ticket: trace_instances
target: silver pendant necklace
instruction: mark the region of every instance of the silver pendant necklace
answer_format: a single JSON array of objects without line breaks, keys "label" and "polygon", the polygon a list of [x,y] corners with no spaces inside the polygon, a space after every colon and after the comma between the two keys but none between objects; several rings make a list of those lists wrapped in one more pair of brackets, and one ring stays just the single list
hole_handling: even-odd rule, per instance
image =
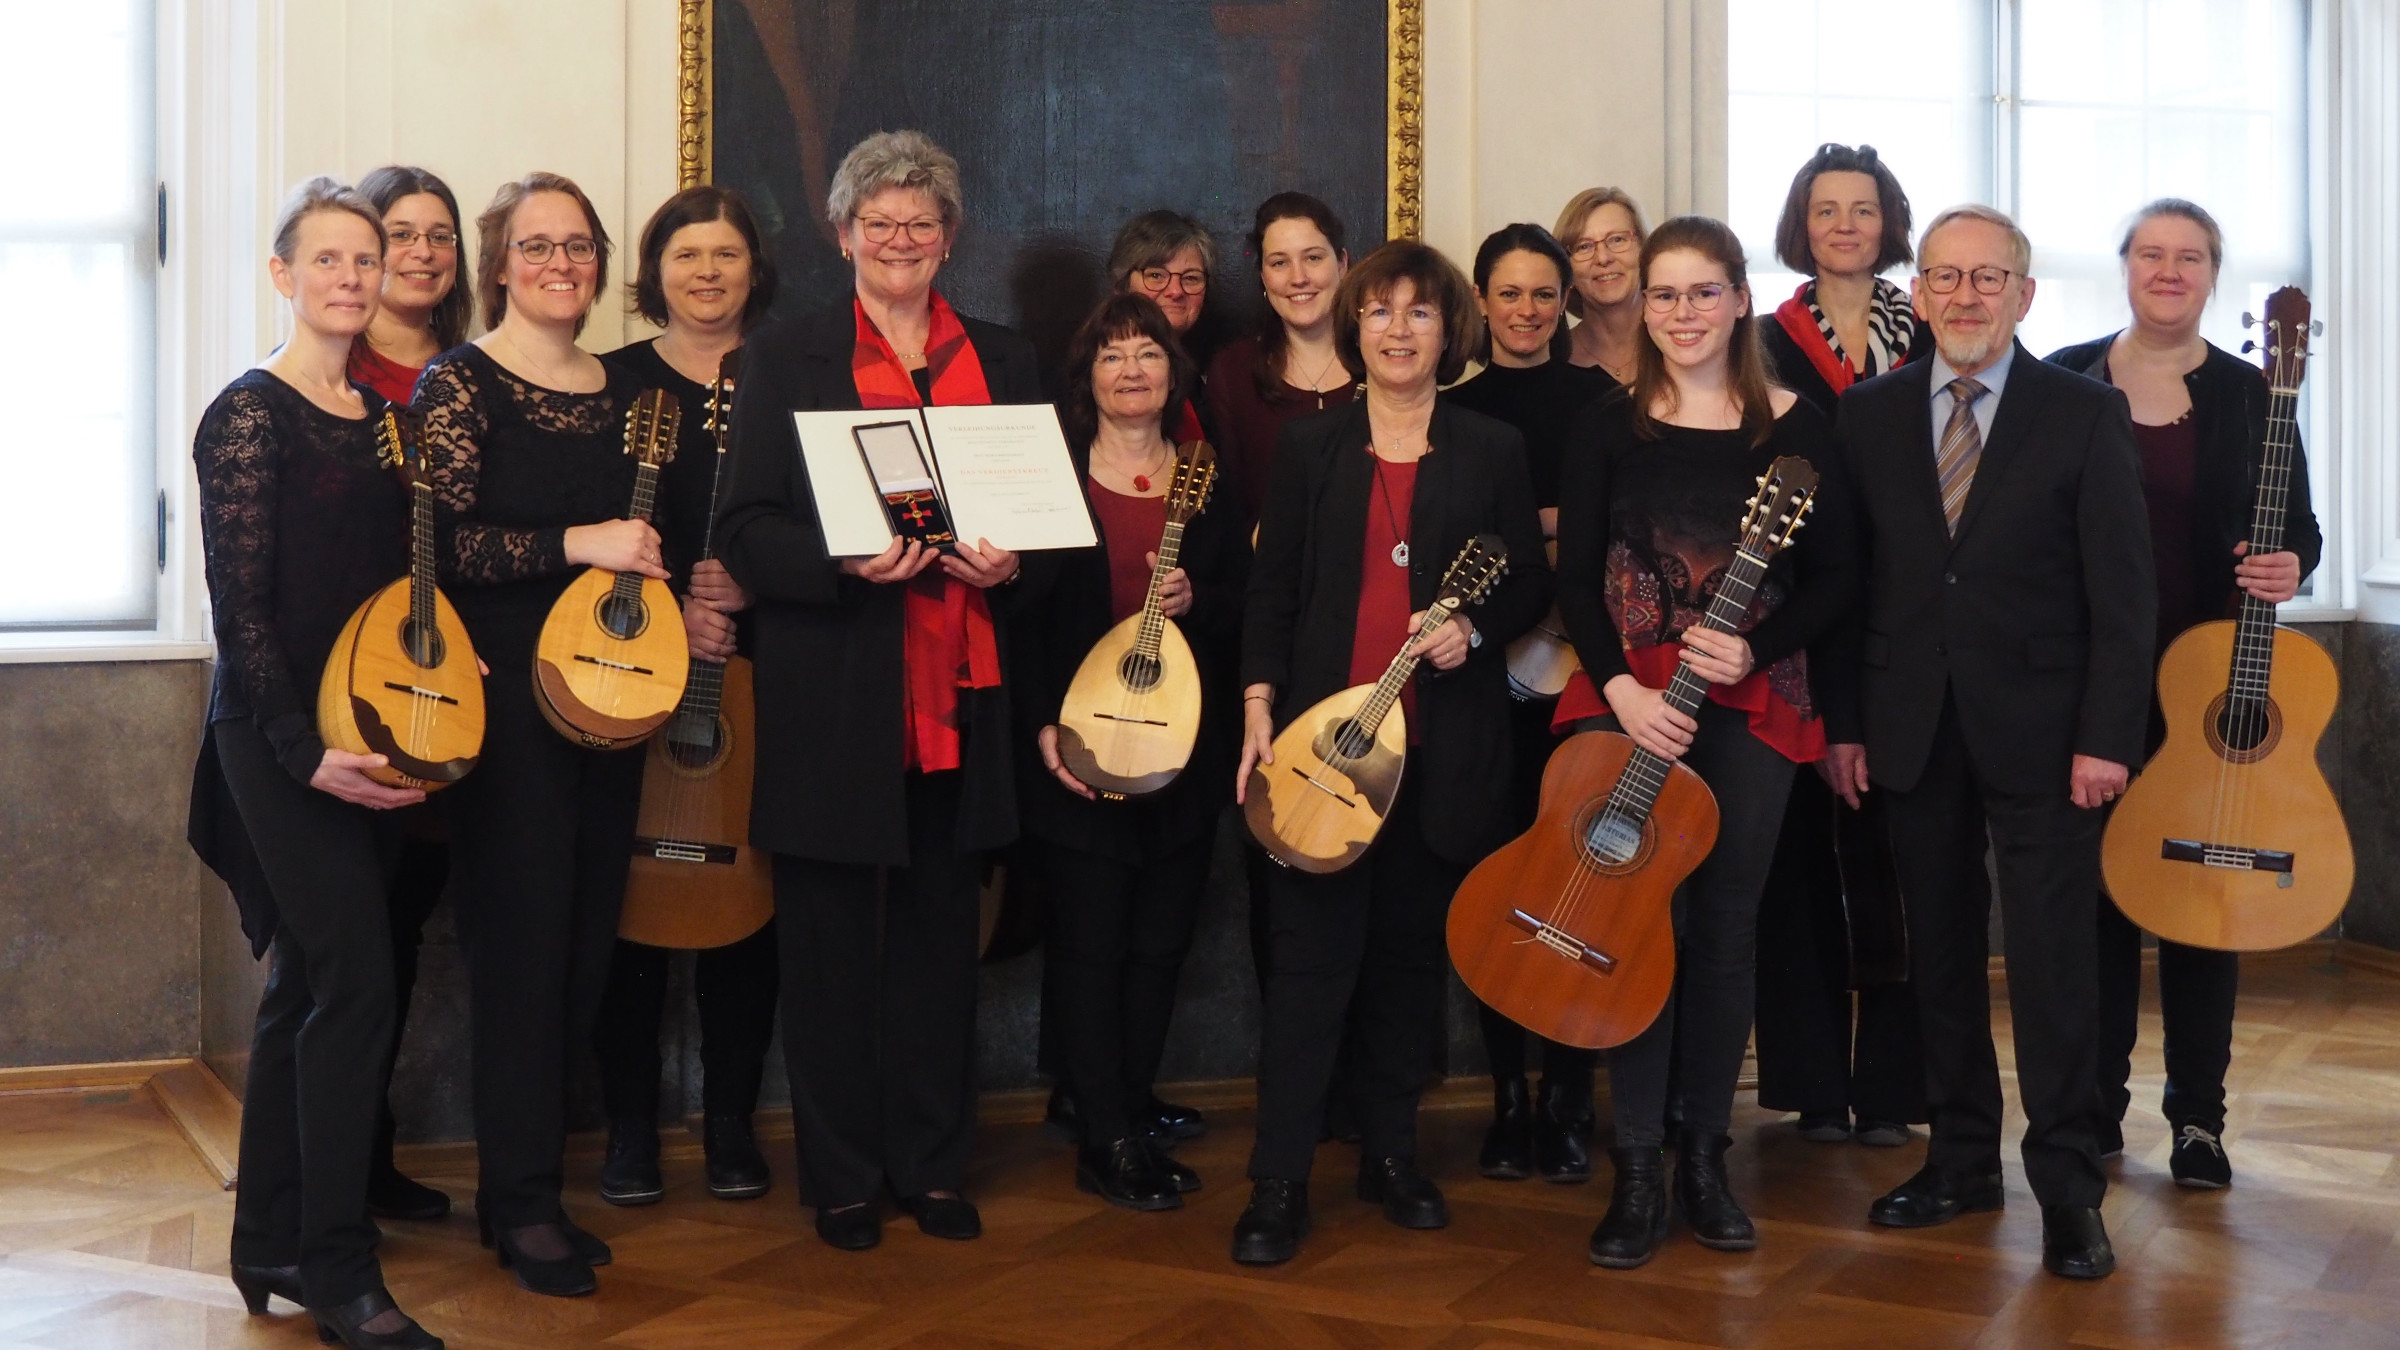
[{"label": "silver pendant necklace", "polygon": [[1370,444],[1369,451],[1375,466],[1375,486],[1380,496],[1391,532],[1398,540],[1390,551],[1390,556],[1394,565],[1404,569],[1409,566],[1410,558],[1409,542],[1401,530],[1388,487],[1385,482],[1382,469],[1383,461]]}]

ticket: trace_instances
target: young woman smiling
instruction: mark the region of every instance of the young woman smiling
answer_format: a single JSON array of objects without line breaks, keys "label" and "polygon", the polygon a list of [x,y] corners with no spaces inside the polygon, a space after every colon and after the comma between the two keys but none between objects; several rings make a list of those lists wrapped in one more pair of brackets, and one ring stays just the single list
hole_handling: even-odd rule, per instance
[{"label": "young woman smiling", "polygon": [[1225,346],[1209,364],[1206,386],[1224,483],[1245,519],[1255,521],[1264,500],[1271,458],[1284,425],[1295,418],[1351,401],[1357,382],[1338,356],[1333,312],[1336,291],[1349,266],[1345,225],[1323,201],[1303,193],[1287,192],[1270,197],[1258,207],[1248,241],[1266,300],[1258,333]]}]

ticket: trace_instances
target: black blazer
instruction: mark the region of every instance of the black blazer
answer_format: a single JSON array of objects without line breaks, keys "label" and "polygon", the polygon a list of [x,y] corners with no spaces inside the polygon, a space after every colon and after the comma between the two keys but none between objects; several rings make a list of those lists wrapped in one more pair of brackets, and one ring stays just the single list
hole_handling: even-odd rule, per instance
[{"label": "black blazer", "polygon": [[[2210,617],[2228,616],[2236,596],[2234,548],[2249,538],[2264,444],[2270,390],[2262,370],[2210,344],[2202,364],[2184,377],[2192,402],[2198,445],[2195,466],[2191,612]],[[2298,556],[2304,580],[2321,562],[2323,539],[2313,508],[2305,453],[2295,428],[2290,483],[2286,499],[2284,548]],[[2107,356],[2117,334],[2053,352],[2046,360],[2113,386]]]},{"label": "black blazer", "polygon": [[[1433,852],[1452,861],[1473,863],[1516,832],[1510,809],[1512,739],[1504,648],[1546,613],[1553,589],[1520,433],[1504,423],[1442,401],[1428,428],[1431,451],[1420,463],[1410,518],[1412,608],[1429,607],[1450,562],[1475,533],[1499,533],[1509,549],[1508,572],[1468,617],[1483,641],[1460,667],[1447,673],[1420,666],[1417,699],[1423,734],[1406,771],[1420,781],[1423,833]],[[1244,617],[1241,684],[1272,684],[1276,690],[1275,722],[1279,728],[1315,703],[1348,686],[1373,471],[1364,400],[1293,421],[1281,433],[1262,510]]]},{"label": "black blazer", "polygon": [[1979,773],[2003,792],[2066,792],[2071,756],[2080,753],[2131,766],[2140,763],[2149,704],[2156,603],[2145,499],[2127,403],[2121,392],[2031,357],[2018,346],[1953,540],[1940,508],[1931,419],[1933,361],[1914,362],[1843,393],[1836,427],[1855,508],[1848,543],[1862,552],[1866,597],[1861,622],[1819,646],[1829,740],[1865,742],[1874,781],[1903,792],[1917,784],[1947,698],[1954,698],[1960,728]]},{"label": "black blazer", "polygon": [[[718,553],[731,575],[756,597],[757,764],[750,841],[771,851],[827,861],[898,866],[909,863],[902,698],[904,586],[864,582],[843,573],[826,551],[790,413],[861,407],[851,369],[856,330],[852,300],[763,329],[749,338],[733,414],[731,461],[717,528]],[[956,843],[961,852],[998,847],[1018,832],[1006,684],[960,693],[963,784]],[[966,317],[964,324],[996,404],[1044,402],[1031,347],[1007,328]],[[1004,664],[1008,653],[1016,584],[987,591]]]},{"label": "black blazer", "polygon": [[[1091,802],[1069,791],[1043,766],[1037,740],[1040,729],[1055,722],[1068,687],[1089,650],[1111,627],[1111,584],[1106,533],[1095,512],[1096,546],[1054,554],[1054,565],[1027,576],[1017,600],[1008,683],[1018,728],[1017,763],[1024,834],[1125,863],[1148,863],[1214,829],[1218,813],[1231,799],[1240,725],[1234,663],[1251,551],[1237,493],[1220,477],[1208,505],[1185,526],[1179,564],[1192,581],[1193,607],[1174,621],[1193,649],[1203,685],[1204,708],[1192,758],[1173,784],[1148,798]],[[1088,469],[1088,446],[1071,447],[1079,473]]]}]

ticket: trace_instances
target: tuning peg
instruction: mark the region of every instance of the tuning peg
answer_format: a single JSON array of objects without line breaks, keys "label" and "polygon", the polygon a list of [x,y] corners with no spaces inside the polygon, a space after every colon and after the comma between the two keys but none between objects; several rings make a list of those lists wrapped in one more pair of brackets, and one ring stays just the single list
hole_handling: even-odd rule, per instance
[{"label": "tuning peg", "polygon": [[2252,340],[2245,340],[2240,347],[2240,351],[2244,354],[2249,354],[2258,350],[2258,344]]},{"label": "tuning peg", "polygon": [[2322,320],[2312,320],[2309,325],[2308,331],[2311,336],[2321,336],[2324,331],[2324,324]]},{"label": "tuning peg", "polygon": [[2244,311],[2241,316],[2241,326],[2246,329],[2256,326],[2257,321],[2252,313],[2248,311]]}]

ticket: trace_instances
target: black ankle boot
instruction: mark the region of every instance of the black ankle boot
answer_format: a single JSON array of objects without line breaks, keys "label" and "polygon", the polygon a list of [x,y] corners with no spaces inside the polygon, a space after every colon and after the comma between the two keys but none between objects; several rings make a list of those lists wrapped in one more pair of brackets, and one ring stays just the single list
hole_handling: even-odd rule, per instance
[{"label": "black ankle boot", "polygon": [[1654,1147],[1610,1148],[1614,1177],[1610,1205],[1590,1238],[1589,1257],[1594,1264],[1611,1269],[1632,1269],[1648,1263],[1663,1240],[1668,1220],[1664,1150]]},{"label": "black ankle boot", "polygon": [[756,1144],[751,1119],[747,1115],[713,1114],[704,1118],[705,1175],[708,1189],[713,1197],[725,1200],[747,1200],[765,1195],[771,1187],[771,1171]]},{"label": "black ankle boot", "polygon": [[1478,1165],[1481,1176],[1504,1180],[1522,1180],[1531,1173],[1534,1159],[1534,1116],[1527,1083],[1523,1077],[1494,1080],[1494,1118],[1482,1144]]},{"label": "black ankle boot", "polygon": [[1533,1150],[1535,1163],[1544,1180],[1561,1185],[1587,1182],[1592,1175],[1589,1139],[1594,1124],[1589,1083],[1553,1089],[1553,1079],[1546,1070],[1533,1115]]},{"label": "black ankle boot", "polygon": [[616,1206],[642,1206],[657,1203],[665,1193],[659,1165],[659,1137],[654,1121],[630,1119],[612,1122],[606,1154],[600,1174],[598,1193],[603,1200]]},{"label": "black ankle boot", "polygon": [[1676,1199],[1698,1243],[1716,1250],[1741,1251],[1756,1248],[1756,1233],[1752,1222],[1732,1196],[1724,1165],[1725,1154],[1731,1142],[1729,1136],[1686,1131],[1679,1136],[1674,1181]]}]

